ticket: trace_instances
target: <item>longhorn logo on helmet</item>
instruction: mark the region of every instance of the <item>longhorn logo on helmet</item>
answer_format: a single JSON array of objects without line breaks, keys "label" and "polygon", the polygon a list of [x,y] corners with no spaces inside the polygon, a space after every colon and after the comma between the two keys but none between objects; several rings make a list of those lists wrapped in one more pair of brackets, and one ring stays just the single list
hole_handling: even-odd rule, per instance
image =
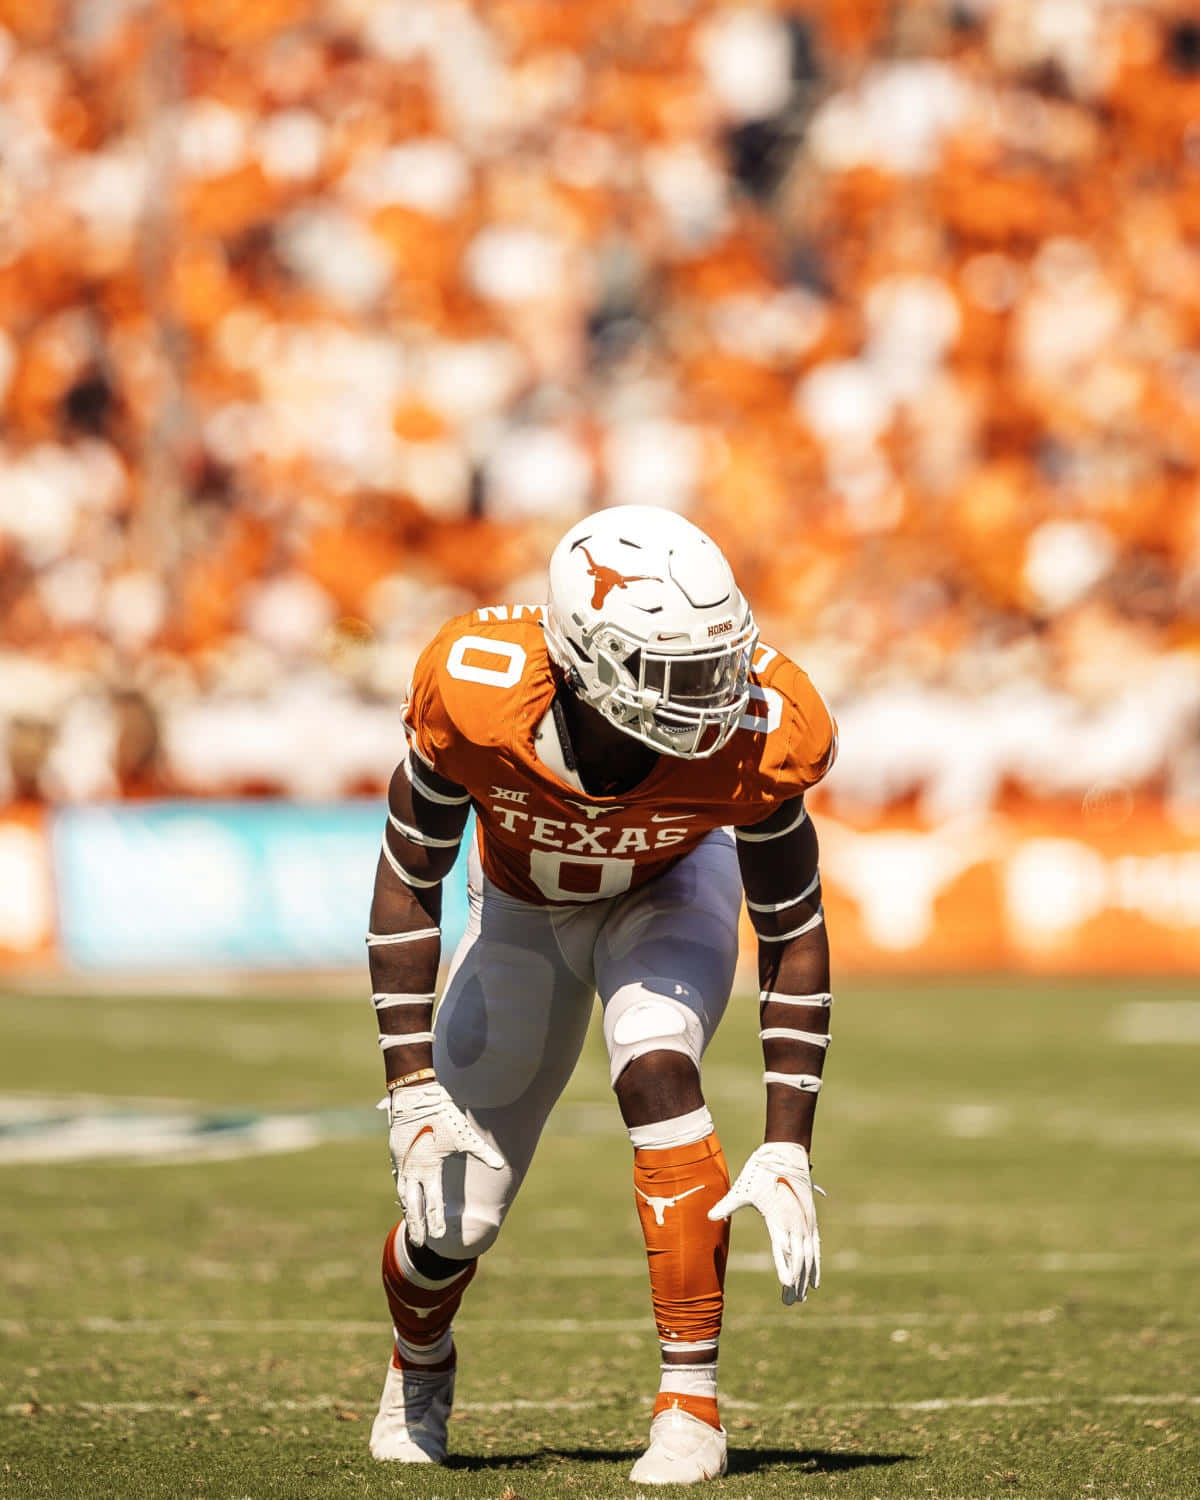
[{"label": "longhorn logo on helmet", "polygon": [[575,545],[589,562],[588,576],[595,580],[591,608],[598,609],[602,607],[609,593],[616,588],[625,588],[630,584],[642,581],[664,582],[661,578],[653,575],[624,575],[615,569],[595,562],[585,545],[580,542]]}]

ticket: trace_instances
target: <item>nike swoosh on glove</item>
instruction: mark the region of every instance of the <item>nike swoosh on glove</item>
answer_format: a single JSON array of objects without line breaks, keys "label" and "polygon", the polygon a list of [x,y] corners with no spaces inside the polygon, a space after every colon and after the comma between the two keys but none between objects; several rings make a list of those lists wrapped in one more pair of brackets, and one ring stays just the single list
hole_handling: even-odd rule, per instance
[{"label": "nike swoosh on glove", "polygon": [[442,1173],[444,1161],[457,1153],[470,1154],[486,1166],[498,1170],[506,1166],[503,1156],[477,1132],[440,1083],[433,1083],[393,1090],[389,1098],[389,1146],[398,1199],[403,1210],[409,1242],[417,1247],[425,1244],[427,1236],[436,1239],[445,1233],[445,1212]]},{"label": "nike swoosh on glove", "polygon": [[756,1208],[766,1222],[776,1271],[782,1286],[782,1302],[787,1305],[806,1300],[808,1290],[820,1285],[820,1245],[808,1154],[802,1145],[784,1142],[770,1142],[756,1148],[727,1193],[707,1212],[710,1220],[727,1219],[738,1209],[747,1205]]}]

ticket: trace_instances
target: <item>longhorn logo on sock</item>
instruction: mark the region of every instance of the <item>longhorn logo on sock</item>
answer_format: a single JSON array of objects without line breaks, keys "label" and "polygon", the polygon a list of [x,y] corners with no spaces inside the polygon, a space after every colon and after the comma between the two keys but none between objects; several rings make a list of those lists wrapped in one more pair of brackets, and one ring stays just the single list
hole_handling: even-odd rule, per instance
[{"label": "longhorn logo on sock", "polygon": [[648,1205],[653,1213],[656,1225],[662,1227],[665,1223],[665,1209],[676,1206],[680,1201],[703,1189],[706,1184],[700,1184],[672,1197],[660,1197],[648,1195],[635,1185],[635,1191]]},{"label": "longhorn logo on sock", "polygon": [[394,1306],[404,1307],[411,1312],[419,1319],[426,1319],[433,1313],[441,1310],[436,1306],[420,1307],[403,1300],[394,1294]]}]

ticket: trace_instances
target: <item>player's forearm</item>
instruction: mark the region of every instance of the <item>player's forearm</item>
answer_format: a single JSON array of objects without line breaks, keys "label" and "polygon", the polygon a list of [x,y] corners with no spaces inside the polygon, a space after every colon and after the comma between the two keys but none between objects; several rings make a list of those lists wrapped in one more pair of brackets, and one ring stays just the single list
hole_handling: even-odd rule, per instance
[{"label": "player's forearm", "polygon": [[367,943],[373,1002],[377,1014],[379,1038],[388,1082],[432,1066],[431,1026],[434,994],[440,958],[441,884],[418,891],[403,884],[382,855],[377,872]]},{"label": "player's forearm", "polygon": [[810,1147],[815,1110],[828,1042],[830,990],[828,941],[825,928],[816,833],[800,799],[795,799],[752,828],[738,830],[738,852],[750,918],[759,940],[760,1021],[766,1077],[766,1141],[787,1141]]},{"label": "player's forearm", "polygon": [[454,865],[470,802],[462,790],[426,768],[417,770],[414,784],[407,759],[395,771],[388,790],[388,814],[377,871],[368,943],[374,1004],[379,1020],[379,1038],[389,1082],[432,1068],[431,1022],[440,954],[441,881]]},{"label": "player's forearm", "polygon": [[765,1071],[767,1075],[765,1141],[793,1141],[811,1150],[814,1117],[828,1045],[831,1002],[828,942],[823,924],[783,944],[759,943],[760,1024]]}]

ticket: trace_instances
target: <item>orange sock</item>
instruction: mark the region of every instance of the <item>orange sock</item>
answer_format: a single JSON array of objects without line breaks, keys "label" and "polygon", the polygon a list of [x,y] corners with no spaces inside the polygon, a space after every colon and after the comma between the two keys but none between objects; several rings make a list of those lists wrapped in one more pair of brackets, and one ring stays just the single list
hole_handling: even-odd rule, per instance
[{"label": "orange sock", "polygon": [[[460,1274],[441,1284],[420,1284],[426,1280],[406,1273],[397,1259],[396,1240],[404,1231],[399,1224],[386,1238],[383,1252],[382,1271],[383,1284],[397,1338],[414,1349],[442,1353],[438,1346],[445,1344],[445,1355],[432,1364],[424,1360],[413,1361],[430,1370],[448,1368],[453,1361],[452,1348],[449,1343],[449,1330],[465,1291],[477,1269],[477,1261],[468,1262]],[[401,1352],[398,1348],[394,1361],[399,1368]]]},{"label": "orange sock", "polygon": [[[665,1345],[708,1345],[714,1354],[722,1323],[724,1281],[729,1239],[728,1221],[710,1222],[706,1213],[730,1187],[728,1170],[715,1132],[698,1142],[674,1147],[636,1149],[634,1160],[634,1183],[637,1206],[647,1249],[653,1307],[660,1341]],[[664,1388],[656,1402],[655,1413],[675,1405],[718,1427],[714,1367],[711,1391],[697,1388],[697,1382],[668,1380],[664,1366]],[[693,1387],[685,1390],[669,1390],[671,1383]],[[673,1365],[672,1372],[690,1368]]]},{"label": "orange sock", "polygon": [[681,1409],[698,1418],[714,1428],[719,1428],[720,1424],[717,1398],[690,1393],[660,1389],[655,1402],[652,1416],[656,1417],[664,1410],[672,1408]]}]

